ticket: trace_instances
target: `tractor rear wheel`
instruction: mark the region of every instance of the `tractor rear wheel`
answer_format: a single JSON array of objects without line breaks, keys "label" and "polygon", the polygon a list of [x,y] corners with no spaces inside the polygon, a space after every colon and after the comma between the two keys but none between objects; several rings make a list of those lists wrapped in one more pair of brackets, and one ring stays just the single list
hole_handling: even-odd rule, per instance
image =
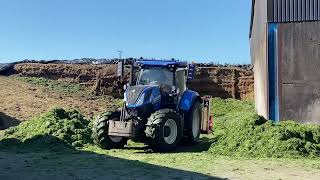
[{"label": "tractor rear wheel", "polygon": [[201,105],[199,101],[196,101],[193,106],[189,113],[188,112],[185,116],[186,128],[187,126],[186,133],[185,133],[187,138],[186,141],[188,143],[194,144],[199,142],[200,136],[201,127],[202,111]]},{"label": "tractor rear wheel", "polygon": [[101,115],[101,116],[97,118],[93,124],[92,134],[95,145],[96,144],[102,148],[104,149],[108,149],[123,148],[127,143],[128,139],[123,137],[109,136],[108,133],[109,121],[112,120],[119,120],[120,114],[120,112],[106,112]]},{"label": "tractor rear wheel", "polygon": [[169,151],[174,149],[183,137],[183,132],[182,119],[179,114],[178,114],[174,111],[170,109],[162,109],[152,114],[148,119],[148,120],[145,132],[146,133],[146,137],[149,138],[149,144],[154,150],[159,151]]}]

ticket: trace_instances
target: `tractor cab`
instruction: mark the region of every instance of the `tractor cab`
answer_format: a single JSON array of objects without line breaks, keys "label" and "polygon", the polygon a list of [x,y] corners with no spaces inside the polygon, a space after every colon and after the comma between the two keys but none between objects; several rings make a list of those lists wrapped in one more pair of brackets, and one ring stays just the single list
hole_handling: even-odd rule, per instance
[{"label": "tractor cab", "polygon": [[126,87],[124,95],[125,107],[129,113],[129,115],[133,112],[143,118],[147,118],[152,113],[160,109],[167,108],[176,109],[182,94],[186,90],[186,86],[187,64],[174,61],[137,61],[134,67],[138,69],[139,71],[135,85],[129,86]]},{"label": "tractor cab", "polygon": [[163,91],[169,94],[171,93],[175,93],[180,94],[186,90],[186,86],[187,78],[186,79],[187,72],[187,68],[177,68],[173,69],[163,68],[147,68],[145,69],[141,69],[137,83],[137,85],[159,85]]},{"label": "tractor cab", "polygon": [[[187,73],[187,64],[174,61],[152,61],[152,63],[147,61],[138,61],[137,64],[140,68],[140,74],[137,83],[137,85],[160,85],[163,89],[164,91],[169,92],[174,91],[180,88],[184,89],[181,91],[185,90],[186,77]],[[180,85],[182,87],[177,87]]]},{"label": "tractor cab", "polygon": [[131,86],[126,89],[125,95],[127,106],[132,107],[136,107],[141,105],[145,102],[151,102],[156,106],[150,109],[157,110],[160,108],[176,108],[179,98],[186,89],[187,64],[174,61],[136,61],[136,67],[140,68],[138,77],[135,86]]}]

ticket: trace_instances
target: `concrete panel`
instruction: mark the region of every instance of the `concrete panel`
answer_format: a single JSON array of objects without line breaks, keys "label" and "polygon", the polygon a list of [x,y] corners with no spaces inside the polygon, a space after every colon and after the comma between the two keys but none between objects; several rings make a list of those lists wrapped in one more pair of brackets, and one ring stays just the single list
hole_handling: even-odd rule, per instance
[{"label": "concrete panel", "polygon": [[320,82],[320,22],[307,22],[303,23],[290,23],[280,24],[278,29],[279,33],[278,42],[279,40],[279,48],[281,51],[279,58],[281,61],[282,70],[281,74],[282,78],[282,83],[299,83]]},{"label": "concrete panel", "polygon": [[283,84],[283,107],[282,105],[283,111],[283,118],[287,120],[294,120],[303,123],[309,123],[320,124],[320,84]]},{"label": "concrete panel", "polygon": [[282,94],[280,101],[280,119],[290,119],[305,123],[307,122],[320,123],[320,107],[319,103],[320,99],[320,28],[320,22],[305,22],[303,23],[291,23],[279,24],[278,29],[278,43],[279,51],[278,49],[279,65],[279,84],[280,94]]}]

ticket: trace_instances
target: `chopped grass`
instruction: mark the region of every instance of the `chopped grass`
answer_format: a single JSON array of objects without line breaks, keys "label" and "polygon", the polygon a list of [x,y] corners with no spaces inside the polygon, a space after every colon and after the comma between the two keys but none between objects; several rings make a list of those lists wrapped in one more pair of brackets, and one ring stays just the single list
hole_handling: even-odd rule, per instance
[{"label": "chopped grass", "polygon": [[231,99],[225,100],[216,97],[213,101],[213,113],[215,118],[214,133],[215,142],[211,147],[209,151],[212,153],[226,156],[237,157],[253,157],[262,158],[273,157],[277,158],[284,157],[288,158],[303,157],[320,157],[320,126],[308,124],[301,124],[291,121],[282,121],[279,123],[274,123],[258,116],[254,111],[254,107],[252,103],[235,100]]},{"label": "chopped grass", "polygon": [[[197,179],[214,176],[244,179],[254,179],[266,177],[270,179],[282,178],[286,179],[310,177],[317,177],[320,167],[319,158],[301,158],[302,156],[309,157],[319,157],[316,151],[312,151],[308,144],[319,146],[317,139],[318,126],[312,125],[302,125],[292,122],[286,122],[275,124],[256,115],[252,103],[233,100],[223,100],[216,97],[213,101],[214,126],[215,130],[214,135],[204,135],[199,145],[190,146],[181,146],[175,152],[161,153],[148,153],[143,151],[145,144],[129,141],[128,146],[123,149],[103,150],[93,145],[90,137],[91,131],[91,124],[76,111],[68,111],[58,108],[17,126],[1,132],[0,137],[0,156],[10,159],[15,158],[17,162],[21,162],[25,169],[13,168],[9,170],[10,174],[16,178],[16,174],[26,177],[57,177],[56,171],[64,178],[79,179],[92,179],[98,177],[109,177],[113,179],[128,177],[133,174],[135,178],[149,178],[178,179],[186,177]],[[298,148],[292,145],[300,144],[295,142],[296,138],[302,145]],[[268,158],[270,157],[289,157],[280,159]],[[286,175],[283,172],[294,172]],[[309,133],[312,129],[312,139]],[[10,163],[15,166],[19,163]],[[8,149],[10,153],[4,152]],[[12,152],[23,152],[13,154]],[[204,148],[206,144],[210,145]],[[291,157],[299,157],[294,159]]]},{"label": "chopped grass", "polygon": [[67,148],[79,147],[83,147],[87,145],[92,143],[91,137],[91,133],[90,122],[83,118],[83,117],[79,112],[75,111],[66,111],[60,108],[56,108],[51,111],[33,119],[28,121],[23,122],[19,125],[15,127],[12,127],[4,131],[0,137],[0,146],[11,147],[16,148],[19,146],[24,148],[39,149],[49,149],[57,150]]},{"label": "chopped grass", "polygon": [[[213,101],[214,131],[213,135],[203,137],[200,144],[188,149],[195,152],[209,153],[215,156],[219,155],[232,157],[247,158],[288,158],[307,157],[309,158],[320,157],[320,126],[308,124],[301,124],[291,121],[283,121],[279,123],[274,123],[259,116],[255,113],[253,103],[231,99],[223,100],[216,97]],[[92,146],[91,133],[91,125],[89,121],[85,120],[79,112],[75,111],[65,111],[59,107],[32,120],[24,122],[17,126],[4,131],[3,135],[0,135],[0,146],[3,145],[15,147],[18,145],[24,145],[28,147],[37,147],[46,149],[51,148],[75,147],[96,149],[98,147]],[[135,143],[131,143],[128,147],[138,145]],[[202,149],[197,152],[197,148]]]}]

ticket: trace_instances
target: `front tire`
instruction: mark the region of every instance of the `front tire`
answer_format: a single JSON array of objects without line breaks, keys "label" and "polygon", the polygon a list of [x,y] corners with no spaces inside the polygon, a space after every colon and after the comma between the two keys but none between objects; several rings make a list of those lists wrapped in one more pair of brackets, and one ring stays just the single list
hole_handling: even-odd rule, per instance
[{"label": "front tire", "polygon": [[103,149],[112,149],[123,148],[127,143],[127,138],[122,137],[110,136],[108,135],[109,121],[112,120],[119,120],[120,114],[120,112],[106,112],[96,119],[93,125],[93,127],[92,132],[93,132],[92,136],[95,144],[99,146]]},{"label": "front tire", "polygon": [[163,152],[165,151],[169,151],[175,149],[178,143],[179,143],[183,136],[183,132],[182,119],[179,114],[178,114],[174,111],[170,109],[162,109],[152,114],[148,120],[147,126],[145,131],[147,139],[148,137],[149,139],[149,144],[154,150]]}]

